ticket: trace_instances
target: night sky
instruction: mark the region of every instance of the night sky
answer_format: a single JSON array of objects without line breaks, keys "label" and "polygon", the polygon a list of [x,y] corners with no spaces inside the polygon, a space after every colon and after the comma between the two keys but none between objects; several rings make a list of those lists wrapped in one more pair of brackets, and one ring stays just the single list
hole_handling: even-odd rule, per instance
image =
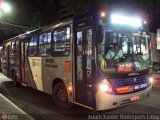
[{"label": "night sky", "polygon": [[59,12],[64,8],[67,8],[68,11],[65,12],[73,12],[77,14],[81,12],[96,8],[109,10],[110,9],[116,9],[114,10],[120,9],[126,11],[127,9],[131,11],[135,11],[141,15],[148,21],[149,27],[151,32],[156,32],[156,29],[160,28],[160,0],[4,0],[8,2],[9,2],[12,7],[12,11],[10,14],[6,14],[1,17],[0,20],[6,22],[26,27],[28,28],[17,27],[9,25],[2,23],[0,23],[0,38],[1,42],[4,40],[19,34],[23,33],[28,30],[34,29],[39,27],[47,25],[56,21],[60,20],[62,18],[60,18],[63,13]]}]

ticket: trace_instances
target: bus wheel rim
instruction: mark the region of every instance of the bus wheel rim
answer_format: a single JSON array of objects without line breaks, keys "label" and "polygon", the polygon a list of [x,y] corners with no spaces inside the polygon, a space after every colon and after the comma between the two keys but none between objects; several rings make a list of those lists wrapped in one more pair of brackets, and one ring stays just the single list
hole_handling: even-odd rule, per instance
[{"label": "bus wheel rim", "polygon": [[68,100],[67,92],[65,88],[61,88],[58,92],[58,100],[63,103],[67,102]]}]

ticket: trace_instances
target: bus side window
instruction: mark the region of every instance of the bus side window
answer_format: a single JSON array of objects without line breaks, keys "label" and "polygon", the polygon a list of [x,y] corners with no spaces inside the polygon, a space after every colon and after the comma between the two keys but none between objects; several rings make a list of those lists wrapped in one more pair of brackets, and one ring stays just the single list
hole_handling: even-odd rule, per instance
[{"label": "bus side window", "polygon": [[51,32],[47,32],[49,33],[44,33],[39,36],[39,48],[38,55],[41,56],[45,56],[48,55],[46,56],[50,55],[50,51],[51,37]]},{"label": "bus side window", "polygon": [[81,32],[77,32],[77,55],[82,54],[82,32],[80,31]]},{"label": "bus side window", "polygon": [[3,45],[2,52],[3,57],[5,54],[5,45]]},{"label": "bus side window", "polygon": [[29,55],[29,51],[28,47],[29,49],[29,45],[28,41],[25,41],[25,49],[24,53],[25,51],[25,56],[28,56]]},{"label": "bus side window", "polygon": [[29,42],[28,51],[28,55],[31,56],[36,56],[37,54],[37,46],[38,38],[39,37],[35,36],[34,37],[33,36]]},{"label": "bus side window", "polygon": [[14,55],[18,55],[19,53],[19,41],[17,41],[14,46]]},{"label": "bus side window", "polygon": [[69,26],[61,28],[60,28],[54,31],[53,36],[53,40],[52,55],[55,56],[68,56],[70,52],[70,41],[71,31]]}]

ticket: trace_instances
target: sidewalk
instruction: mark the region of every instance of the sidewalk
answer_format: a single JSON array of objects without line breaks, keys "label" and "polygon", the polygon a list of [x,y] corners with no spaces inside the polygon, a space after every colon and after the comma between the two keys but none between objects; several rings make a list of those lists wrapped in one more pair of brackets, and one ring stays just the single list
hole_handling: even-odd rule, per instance
[{"label": "sidewalk", "polygon": [[22,110],[19,108],[4,96],[0,93],[0,120],[34,120],[34,119]]}]

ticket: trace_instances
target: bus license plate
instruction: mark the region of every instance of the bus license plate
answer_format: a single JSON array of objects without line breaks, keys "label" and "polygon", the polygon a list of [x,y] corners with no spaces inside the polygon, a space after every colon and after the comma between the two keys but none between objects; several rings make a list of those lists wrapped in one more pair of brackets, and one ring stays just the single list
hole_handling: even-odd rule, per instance
[{"label": "bus license plate", "polygon": [[139,100],[139,95],[135,95],[137,96],[133,96],[129,99],[132,101],[136,101]]}]

